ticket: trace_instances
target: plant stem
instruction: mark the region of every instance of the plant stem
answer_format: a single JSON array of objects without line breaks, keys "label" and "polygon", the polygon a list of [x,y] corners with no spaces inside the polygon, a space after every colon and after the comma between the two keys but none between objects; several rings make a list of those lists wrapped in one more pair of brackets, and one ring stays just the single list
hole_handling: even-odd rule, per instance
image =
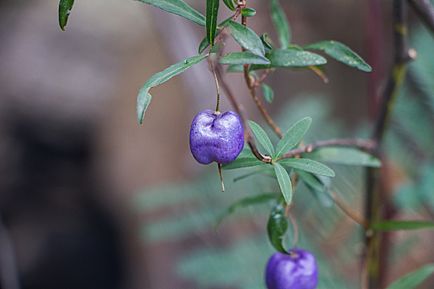
[{"label": "plant stem", "polygon": [[[393,18],[394,40],[395,53],[394,62],[389,78],[388,83],[383,93],[379,113],[376,120],[372,139],[377,145],[377,149],[380,156],[382,155],[382,145],[385,133],[389,124],[395,101],[405,77],[406,71],[406,64],[411,58],[409,52],[407,40],[408,29],[407,20],[407,7],[405,1],[401,0],[393,0]],[[393,214],[395,210],[390,202],[389,197],[388,186],[386,184],[387,169],[385,165],[382,170],[372,168],[368,168],[366,177],[365,216],[368,228],[378,221]],[[391,235],[378,233],[372,230],[367,230],[365,236],[365,251],[364,262],[367,280],[364,282],[368,288],[373,289],[383,288],[387,277],[388,243]]]},{"label": "plant stem", "polygon": [[220,88],[218,79],[216,73],[215,69],[215,65],[211,59],[210,61],[210,65],[212,73],[214,78],[216,89],[216,106],[215,111],[218,112],[219,112],[220,102]]}]

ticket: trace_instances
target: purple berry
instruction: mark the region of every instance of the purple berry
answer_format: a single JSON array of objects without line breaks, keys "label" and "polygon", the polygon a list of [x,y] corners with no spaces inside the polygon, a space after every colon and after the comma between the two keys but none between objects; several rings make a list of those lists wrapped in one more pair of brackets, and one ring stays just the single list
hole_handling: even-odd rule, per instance
[{"label": "purple berry", "polygon": [[271,256],[267,264],[265,276],[267,288],[270,289],[312,289],[316,288],[318,281],[318,273],[317,264],[314,256],[310,252],[300,249],[292,249],[289,254],[277,253]]},{"label": "purple berry", "polygon": [[223,113],[216,112],[211,110],[204,110],[196,115],[192,122],[190,133],[190,149],[195,159],[202,164],[208,164],[214,161],[221,164],[229,163],[235,160],[242,150],[244,145],[244,131],[241,119],[235,112],[230,111]]}]

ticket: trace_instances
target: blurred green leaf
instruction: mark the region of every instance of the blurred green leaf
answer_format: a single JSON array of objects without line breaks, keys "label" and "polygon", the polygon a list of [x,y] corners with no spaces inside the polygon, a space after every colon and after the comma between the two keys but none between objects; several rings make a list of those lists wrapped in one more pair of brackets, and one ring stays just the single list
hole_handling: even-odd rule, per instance
[{"label": "blurred green leaf", "polygon": [[301,170],[315,174],[330,177],[334,177],[335,175],[334,171],[332,169],[321,163],[310,159],[302,158],[286,158],[288,159],[283,159],[278,161],[280,164],[291,167],[295,169]]},{"label": "blurred green leaf", "polygon": [[257,34],[253,30],[238,23],[234,21],[230,20],[227,24],[231,34],[236,41],[239,45],[255,54],[260,56],[264,56],[265,50],[261,40]]},{"label": "blurred green leaf", "polygon": [[220,63],[223,64],[237,64],[241,65],[246,64],[268,64],[270,63],[268,59],[262,56],[260,56],[248,51],[243,51],[245,52],[235,52],[229,53],[224,56],[220,59]]},{"label": "blurred green leaf", "polygon": [[274,168],[275,172],[281,192],[285,200],[285,201],[288,205],[292,202],[292,198],[293,190],[291,181],[290,177],[288,173],[284,167],[278,163],[273,163]]},{"label": "blurred green leaf", "polygon": [[284,207],[279,203],[272,211],[269,218],[267,225],[267,229],[268,237],[270,242],[276,250],[283,253],[287,253],[286,249],[284,248],[283,241],[286,232],[288,228],[288,223],[286,217],[284,213]]},{"label": "blurred green leaf", "polygon": [[263,147],[269,155],[273,155],[274,153],[274,147],[270,139],[267,134],[261,126],[253,121],[249,120],[249,124],[255,137],[257,140]]},{"label": "blurred green leaf", "polygon": [[281,156],[286,152],[298,145],[310,127],[312,120],[309,116],[300,120],[290,127],[279,142],[276,147],[276,153],[275,158],[279,158]]},{"label": "blurred green leaf", "polygon": [[204,26],[206,25],[206,20],[204,16],[185,2],[181,0],[137,0],[139,1],[156,7],[161,9],[165,11],[182,17],[192,21],[197,24]]},{"label": "blurred green leaf", "polygon": [[361,151],[357,149],[344,147],[327,147],[318,149],[313,152],[305,155],[316,160],[338,164],[347,165],[363,166],[372,167],[381,167],[381,161],[377,158],[373,156],[368,153]]},{"label": "blurred green leaf", "polygon": [[291,35],[289,25],[285,14],[278,0],[272,0],[270,1],[271,5],[271,17],[276,30],[278,35],[280,44],[282,49],[288,48],[288,46],[291,40]]},{"label": "blurred green leaf", "polygon": [[260,169],[254,171],[238,176],[233,179],[233,182],[237,182],[252,176],[260,174],[273,178],[276,178],[274,171],[270,165],[270,168],[260,167]]},{"label": "blurred green leaf", "polygon": [[271,39],[267,33],[265,33],[261,35],[260,38],[263,44],[265,49],[265,53],[269,53],[273,48],[273,43]]},{"label": "blurred green leaf", "polygon": [[263,94],[264,99],[269,103],[273,103],[272,102],[274,98],[274,92],[272,88],[268,85],[263,83],[261,86]]},{"label": "blurred green leaf", "polygon": [[216,35],[217,29],[217,21],[219,6],[219,0],[207,0],[206,3],[206,23],[207,41],[212,45],[210,46],[214,46],[214,40]]},{"label": "blurred green leaf", "polygon": [[157,73],[150,77],[140,90],[137,99],[137,115],[139,124],[143,123],[143,118],[152,98],[151,94],[149,92],[150,89],[167,81],[173,77],[183,72],[195,64],[200,62],[205,59],[209,55],[201,55],[197,56],[194,56],[186,59],[173,65],[158,73]]},{"label": "blurred green leaf", "polygon": [[244,66],[241,64],[233,64],[228,66],[226,71],[232,73],[240,73],[244,72]]},{"label": "blurred green leaf", "polygon": [[265,193],[263,194],[258,194],[260,195],[246,197],[237,201],[229,207],[225,211],[222,215],[220,215],[217,221],[217,225],[219,225],[224,219],[225,218],[232,214],[237,210],[243,208],[251,206],[256,205],[267,203],[272,200],[276,200],[279,196],[279,194],[273,193]]},{"label": "blurred green leaf", "polygon": [[324,51],[325,53],[338,61],[343,63],[349,66],[354,67],[362,71],[367,72],[371,72],[372,70],[371,66],[364,61],[358,54],[353,51],[347,46],[342,43],[332,40],[327,41],[323,41],[315,43],[305,46],[306,49],[311,49]]},{"label": "blurred green leaf", "polygon": [[236,5],[234,1],[235,0],[223,0],[224,4],[232,11],[235,11],[236,7]]},{"label": "blurred green leaf", "polygon": [[314,175],[305,171],[297,170],[297,174],[299,175],[301,181],[304,182],[308,189],[321,204],[326,207],[329,207],[333,205],[334,201],[329,194],[327,186],[317,177]]},{"label": "blurred green leaf", "polygon": [[322,65],[327,63],[327,60],[323,57],[317,54],[311,52],[305,51],[299,51],[301,50],[290,48],[292,49],[280,49],[272,50],[268,57],[270,60],[272,67],[281,67],[285,68],[298,67],[304,67]]},{"label": "blurred green leaf", "polygon": [[74,4],[74,0],[60,0],[59,3],[58,11],[59,23],[60,28],[64,31],[68,21],[68,19]]},{"label": "blurred green leaf", "polygon": [[416,270],[412,272],[407,274],[395,281],[390,285],[386,288],[389,289],[413,289],[415,288],[428,278],[428,277],[434,273],[434,264],[427,264]]},{"label": "blurred green leaf", "polygon": [[383,221],[376,223],[372,224],[372,229],[380,231],[388,231],[407,230],[428,229],[434,229],[434,222],[429,221],[411,220],[389,220],[387,221]]},{"label": "blurred green leaf", "polygon": [[256,10],[252,8],[248,7],[246,7],[241,9],[241,15],[247,17],[252,17],[256,15]]}]

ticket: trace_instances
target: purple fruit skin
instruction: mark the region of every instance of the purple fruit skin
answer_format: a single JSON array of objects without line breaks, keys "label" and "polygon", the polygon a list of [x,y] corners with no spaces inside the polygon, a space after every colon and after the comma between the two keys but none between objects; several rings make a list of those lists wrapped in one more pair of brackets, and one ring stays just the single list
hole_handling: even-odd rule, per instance
[{"label": "purple fruit skin", "polygon": [[235,112],[229,111],[222,113],[217,113],[211,110],[204,110],[196,115],[191,124],[190,137],[190,149],[195,159],[202,164],[208,164],[214,161],[218,163],[225,164],[229,163],[235,160],[242,150],[244,145],[244,131],[241,119]]},{"label": "purple fruit skin", "polygon": [[267,264],[265,274],[266,284],[268,289],[313,289],[317,287],[318,279],[318,273],[317,264],[314,256],[310,252],[300,249],[292,249],[289,255],[278,252],[271,256]]}]

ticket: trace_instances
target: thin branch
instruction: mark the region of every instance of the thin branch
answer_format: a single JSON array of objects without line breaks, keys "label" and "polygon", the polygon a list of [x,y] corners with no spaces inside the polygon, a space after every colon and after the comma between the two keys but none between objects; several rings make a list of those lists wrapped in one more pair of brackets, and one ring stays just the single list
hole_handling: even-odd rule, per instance
[{"label": "thin branch", "polygon": [[376,144],[373,140],[357,139],[331,139],[329,140],[324,140],[315,142],[292,150],[284,154],[280,159],[288,158],[292,158],[304,153],[310,153],[318,149],[326,147],[344,147],[355,148],[375,155],[376,148]]},{"label": "thin branch", "polygon": [[362,226],[366,231],[367,227],[368,229],[366,220],[365,220],[355,211],[349,206],[338,196],[336,192],[331,192],[330,195],[334,201],[335,203],[342,211],[345,214],[351,219],[358,224]]},{"label": "thin branch", "polygon": [[434,7],[430,2],[429,0],[407,0],[410,5],[418,15],[425,25],[434,33]]}]

